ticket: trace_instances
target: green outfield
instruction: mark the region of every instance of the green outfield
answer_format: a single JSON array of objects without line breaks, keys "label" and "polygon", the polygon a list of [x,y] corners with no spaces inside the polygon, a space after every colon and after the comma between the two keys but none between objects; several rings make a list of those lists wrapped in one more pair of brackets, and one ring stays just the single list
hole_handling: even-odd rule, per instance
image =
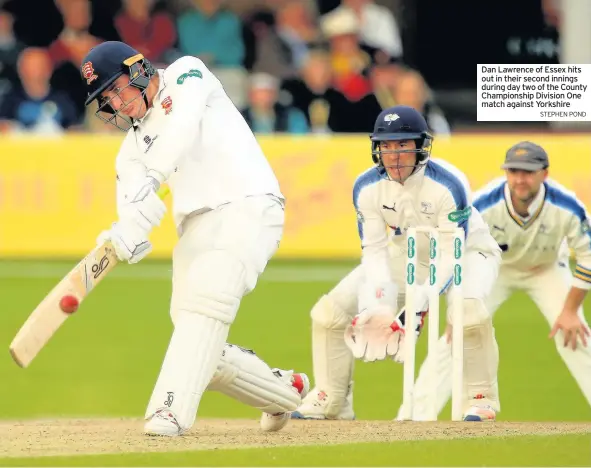
[{"label": "green outfield", "polygon": [[[325,446],[322,439],[298,448],[297,424],[288,426],[293,437],[263,439],[258,444],[256,431],[241,448],[211,444],[217,450],[185,451],[162,444],[156,452],[147,439],[145,453],[94,456],[94,454],[126,450],[92,449],[93,442],[75,459],[65,443],[61,458],[27,458],[44,454],[23,448],[19,453],[10,444],[18,426],[37,419],[52,420],[59,418],[142,418],[171,333],[168,306],[170,290],[170,263],[146,261],[134,266],[121,265],[95,290],[27,370],[18,368],[10,358],[8,344],[27,316],[75,262],[0,261],[0,296],[3,300],[0,321],[0,342],[6,351],[0,354],[0,419],[19,423],[0,422],[0,465],[169,465],[254,465],[341,466],[384,465],[578,466],[591,465],[591,410],[548,337],[549,327],[529,298],[517,294],[497,312],[495,323],[500,350],[500,376],[502,411],[498,416],[500,426],[504,422],[546,422],[542,429],[523,432],[508,425],[499,438],[496,433],[463,439],[459,433],[451,440],[399,440],[395,437],[358,441],[374,443],[342,446]],[[352,262],[275,261],[271,264],[254,292],[245,298],[228,340],[255,351],[272,366],[312,373],[309,311],[314,302],[356,264]],[[389,362],[356,365],[355,408],[358,420],[355,427],[361,434],[363,421],[388,421],[394,418],[401,400],[402,366]],[[201,418],[257,420],[259,413],[214,393],[205,396],[199,414]],[[570,422],[579,434],[557,435],[563,422]],[[35,435],[41,444],[52,436],[51,424]],[[425,355],[425,334],[419,342],[419,359]],[[124,430],[141,432],[140,421]],[[450,419],[449,404],[441,419]],[[226,429],[223,436],[232,440],[232,433]],[[49,453],[57,456],[59,443]],[[392,434],[400,427],[391,422]],[[353,442],[355,438],[343,438],[340,442]],[[3,453],[18,458],[1,458]],[[236,426],[236,434],[245,431]]]}]

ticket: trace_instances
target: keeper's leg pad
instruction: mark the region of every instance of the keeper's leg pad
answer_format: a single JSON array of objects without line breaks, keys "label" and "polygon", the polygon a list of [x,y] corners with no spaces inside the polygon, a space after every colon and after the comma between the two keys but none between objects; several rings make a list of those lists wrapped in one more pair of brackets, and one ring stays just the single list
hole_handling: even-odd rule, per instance
[{"label": "keeper's leg pad", "polygon": [[274,371],[252,351],[232,344],[226,344],[216,372],[207,389],[218,391],[245,404],[271,414],[294,411],[301,402],[301,397],[291,384],[289,379],[290,375],[284,375],[279,371]]},{"label": "keeper's leg pad", "polygon": [[469,405],[469,400],[479,395],[483,395],[488,400],[495,410],[499,412],[498,389],[497,378],[499,358],[498,347],[495,336],[491,317],[483,301],[479,299],[464,299],[464,395],[465,405]]},{"label": "keeper's leg pad", "polygon": [[[311,310],[312,326],[313,360],[315,387],[318,391],[323,391],[326,395],[326,405],[324,409],[326,418],[333,418],[337,417],[346,401],[347,396],[352,379],[354,364],[354,358],[344,339],[344,331],[356,312],[356,301],[344,302],[334,295],[335,290],[321,298]],[[313,397],[316,392],[311,392],[309,399]]]}]

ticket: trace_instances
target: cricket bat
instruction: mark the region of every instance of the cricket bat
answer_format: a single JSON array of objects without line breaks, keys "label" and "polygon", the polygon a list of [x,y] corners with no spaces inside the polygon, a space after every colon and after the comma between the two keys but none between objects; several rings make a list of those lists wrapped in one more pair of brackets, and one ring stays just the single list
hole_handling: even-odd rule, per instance
[{"label": "cricket bat", "polygon": [[[20,367],[26,368],[56,332],[92,290],[105,278],[118,262],[114,249],[110,242],[105,242],[104,244],[96,247],[69,272],[48,294],[29,316],[14,338],[9,348],[11,356]],[[162,187],[158,192],[159,198],[164,198],[170,190],[166,187]]]}]

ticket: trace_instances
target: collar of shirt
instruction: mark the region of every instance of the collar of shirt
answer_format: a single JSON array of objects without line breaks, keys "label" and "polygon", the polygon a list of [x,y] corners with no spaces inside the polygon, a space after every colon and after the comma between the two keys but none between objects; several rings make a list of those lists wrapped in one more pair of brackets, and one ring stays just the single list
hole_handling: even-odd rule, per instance
[{"label": "collar of shirt", "polygon": [[166,86],[166,83],[164,79],[164,69],[158,69],[157,74],[159,78],[159,87],[153,99],[151,107],[147,109],[146,114],[141,118],[134,121],[134,126],[140,126],[138,125],[144,122],[144,121],[149,115],[154,107],[154,103],[159,97],[159,96]]},{"label": "collar of shirt", "polygon": [[542,184],[538,193],[535,197],[530,204],[528,208],[528,215],[524,217],[517,213],[514,208],[512,203],[510,191],[507,182],[504,188],[504,194],[507,205],[512,214],[517,217],[525,221],[529,219],[534,214],[538,211],[542,204],[544,200],[545,196],[545,188],[544,184]]}]

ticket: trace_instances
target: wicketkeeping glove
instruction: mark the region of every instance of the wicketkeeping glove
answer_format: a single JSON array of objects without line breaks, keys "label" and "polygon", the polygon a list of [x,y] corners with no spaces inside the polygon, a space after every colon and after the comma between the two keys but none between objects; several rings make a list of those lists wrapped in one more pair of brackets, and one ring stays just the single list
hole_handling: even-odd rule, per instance
[{"label": "wicketkeeping glove", "polygon": [[366,362],[370,362],[378,360],[384,360],[388,356],[392,356],[399,352],[399,344],[402,333],[399,328],[394,329],[395,317],[390,307],[378,306],[377,308],[363,311],[357,315],[355,317],[345,331],[345,341],[355,358],[362,359]]}]

